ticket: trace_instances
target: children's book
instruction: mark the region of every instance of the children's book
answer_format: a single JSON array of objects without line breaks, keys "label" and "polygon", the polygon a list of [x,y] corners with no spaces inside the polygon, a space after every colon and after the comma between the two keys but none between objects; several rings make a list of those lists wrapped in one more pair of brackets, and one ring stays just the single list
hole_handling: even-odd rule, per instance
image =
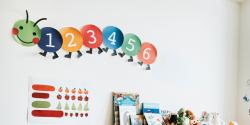
[{"label": "children's book", "polygon": [[142,112],[145,113],[154,113],[159,114],[160,112],[160,107],[158,103],[143,103],[143,105]]},{"label": "children's book", "polygon": [[144,113],[144,115],[148,125],[165,125],[165,124],[161,115],[160,114],[148,113]]},{"label": "children's book", "polygon": [[131,125],[146,125],[146,121],[144,116],[142,115],[132,115],[131,117],[130,115]]},{"label": "children's book", "polygon": [[136,113],[139,113],[139,94],[133,93],[116,93],[114,92],[112,93],[113,97],[113,123],[114,125],[118,125],[120,124],[119,115],[120,114],[119,111],[119,106],[135,106],[136,108]]},{"label": "children's book", "polygon": [[123,106],[119,106],[119,111],[120,125],[130,125],[130,116],[132,115],[136,115],[136,106],[131,106],[121,105]]}]

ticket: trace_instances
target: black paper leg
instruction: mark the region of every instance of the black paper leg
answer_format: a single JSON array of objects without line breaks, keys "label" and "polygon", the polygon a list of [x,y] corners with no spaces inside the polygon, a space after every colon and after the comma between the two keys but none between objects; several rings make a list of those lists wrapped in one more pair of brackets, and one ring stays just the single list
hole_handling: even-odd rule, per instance
[{"label": "black paper leg", "polygon": [[86,50],[86,53],[92,54],[92,50],[94,49],[90,48],[87,52]]},{"label": "black paper leg", "polygon": [[103,51],[99,46],[98,49],[98,54],[101,54]]},{"label": "black paper leg", "polygon": [[113,50],[113,54],[112,52],[111,56],[116,56],[117,54],[116,50]]},{"label": "black paper leg", "polygon": [[142,66],[143,62],[138,62],[139,65]]},{"label": "black paper leg", "polygon": [[108,47],[104,48],[103,47],[103,51],[107,52],[108,51]]},{"label": "black paper leg", "polygon": [[80,58],[82,55],[81,51],[78,50],[77,53],[78,53],[77,57]]},{"label": "black paper leg", "polygon": [[70,52],[63,57],[67,58],[71,58],[72,52]]},{"label": "black paper leg", "polygon": [[45,57],[47,53],[45,50],[44,52],[40,52],[39,54]]},{"label": "black paper leg", "polygon": [[121,58],[126,54],[124,52],[122,53],[118,53],[118,54]]},{"label": "black paper leg", "polygon": [[54,53],[54,56],[51,58],[55,59],[59,57],[56,52],[52,52]]},{"label": "black paper leg", "polygon": [[149,64],[147,64],[146,70],[150,70],[151,69]]},{"label": "black paper leg", "polygon": [[133,57],[131,55],[130,58],[129,57],[128,62],[133,62]]}]

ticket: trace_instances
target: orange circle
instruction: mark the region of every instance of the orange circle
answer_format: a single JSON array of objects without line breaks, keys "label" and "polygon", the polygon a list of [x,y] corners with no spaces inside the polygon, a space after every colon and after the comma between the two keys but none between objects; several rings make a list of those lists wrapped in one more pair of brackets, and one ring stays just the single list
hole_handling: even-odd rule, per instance
[{"label": "orange circle", "polygon": [[138,55],[138,59],[144,63],[147,64],[151,64],[155,62],[157,55],[157,50],[153,44],[146,42],[142,44],[141,47],[140,53]]},{"label": "orange circle", "polygon": [[66,51],[71,52],[75,52],[79,50],[80,50],[83,45],[83,38],[80,31],[72,27],[64,27],[66,28],[62,28],[60,31],[60,32],[62,36],[63,41],[62,48]]}]

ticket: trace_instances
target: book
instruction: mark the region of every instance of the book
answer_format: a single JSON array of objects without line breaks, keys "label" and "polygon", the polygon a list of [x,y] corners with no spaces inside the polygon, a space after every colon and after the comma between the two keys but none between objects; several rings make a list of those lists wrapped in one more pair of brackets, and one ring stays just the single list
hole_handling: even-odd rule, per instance
[{"label": "book", "polygon": [[139,111],[139,94],[133,93],[117,93],[113,92],[112,94],[113,98],[113,123],[114,125],[118,125],[120,124],[119,115],[119,107],[120,105],[131,106],[135,106],[136,108],[136,112],[138,115]]},{"label": "book", "polygon": [[144,113],[144,115],[148,125],[165,125],[165,124],[161,115],[160,114],[150,113]]},{"label": "book", "polygon": [[146,121],[144,116],[142,115],[131,115],[130,117],[131,125],[146,125]]},{"label": "book", "polygon": [[153,113],[160,114],[160,107],[158,103],[143,103],[142,108],[143,106],[142,110],[143,114],[146,113]]},{"label": "book", "polygon": [[123,105],[119,106],[119,113],[120,125],[130,125],[130,116],[132,115],[136,115],[136,106],[130,106]]}]

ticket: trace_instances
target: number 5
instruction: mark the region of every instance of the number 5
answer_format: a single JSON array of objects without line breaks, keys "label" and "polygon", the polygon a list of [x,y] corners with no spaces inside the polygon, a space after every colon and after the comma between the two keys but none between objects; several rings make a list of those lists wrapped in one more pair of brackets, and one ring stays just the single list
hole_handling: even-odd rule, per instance
[{"label": "number 5", "polygon": [[129,45],[132,47],[130,48],[129,49],[127,45],[126,49],[129,51],[133,51],[135,46],[134,45],[136,41],[133,39],[129,39],[128,44]]},{"label": "number 5", "polygon": [[144,49],[143,53],[143,57],[146,61],[147,60],[149,59],[151,55],[150,54],[151,48],[147,48],[145,49]]}]

